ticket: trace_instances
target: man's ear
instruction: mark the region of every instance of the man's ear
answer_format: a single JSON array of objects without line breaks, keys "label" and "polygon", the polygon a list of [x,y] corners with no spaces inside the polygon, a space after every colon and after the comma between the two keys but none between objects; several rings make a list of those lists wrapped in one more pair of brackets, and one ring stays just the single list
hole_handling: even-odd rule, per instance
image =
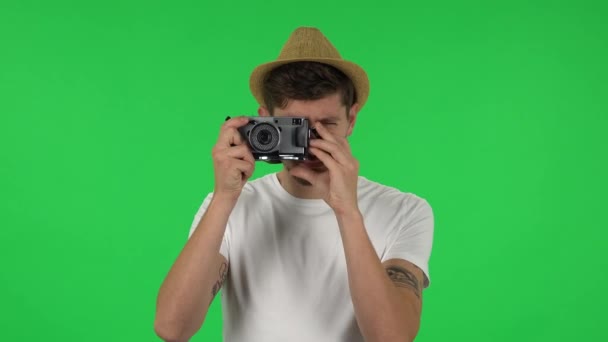
[{"label": "man's ear", "polygon": [[348,121],[349,119],[347,134],[346,136],[348,137],[351,135],[355,125],[358,113],[360,108],[358,103],[354,103],[351,107],[349,111]]},{"label": "man's ear", "polygon": [[261,116],[270,116],[270,114],[267,108],[263,106],[260,106],[258,110],[258,115]]}]

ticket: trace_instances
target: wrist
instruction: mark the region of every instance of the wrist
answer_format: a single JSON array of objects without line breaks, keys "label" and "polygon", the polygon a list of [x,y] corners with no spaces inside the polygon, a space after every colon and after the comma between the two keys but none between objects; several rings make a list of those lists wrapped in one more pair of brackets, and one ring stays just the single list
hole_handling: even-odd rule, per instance
[{"label": "wrist", "polygon": [[219,192],[214,192],[209,207],[214,207],[219,209],[220,208],[228,211],[232,211],[238,200],[239,194]]},{"label": "wrist", "polygon": [[347,208],[347,209],[335,210],[336,217],[339,223],[351,223],[359,221],[363,221],[363,216],[358,207],[356,206],[352,206],[354,207]]}]

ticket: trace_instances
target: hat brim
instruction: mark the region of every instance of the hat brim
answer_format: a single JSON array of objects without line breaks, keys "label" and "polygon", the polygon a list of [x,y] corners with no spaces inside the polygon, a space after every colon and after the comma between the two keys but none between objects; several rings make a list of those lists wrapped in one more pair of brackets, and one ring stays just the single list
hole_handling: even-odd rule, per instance
[{"label": "hat brim", "polygon": [[304,61],[317,62],[330,65],[338,69],[351,79],[355,88],[359,110],[363,107],[369,95],[369,80],[365,71],[356,64],[342,59],[326,58],[297,58],[293,59],[288,59],[271,62],[260,65],[253,70],[250,79],[250,90],[260,106],[265,106],[263,94],[263,83],[266,75],[273,69],[285,64]]}]

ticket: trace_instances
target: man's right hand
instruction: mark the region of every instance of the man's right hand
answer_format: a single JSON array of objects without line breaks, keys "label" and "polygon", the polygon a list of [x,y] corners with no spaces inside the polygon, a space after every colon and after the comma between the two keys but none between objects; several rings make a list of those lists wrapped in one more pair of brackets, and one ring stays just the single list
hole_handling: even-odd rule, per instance
[{"label": "man's right hand", "polygon": [[226,278],[229,271],[228,260],[219,252],[231,212],[247,180],[253,175],[255,161],[246,141],[242,138],[237,129],[247,123],[248,119],[243,116],[225,121],[221,129],[218,140],[212,151],[215,176],[215,187],[213,197],[191,236],[164,280],[158,295],[154,327],[157,335],[166,341],[188,341],[201,327],[206,317],[209,305]]},{"label": "man's right hand", "polygon": [[239,196],[243,187],[247,181],[253,174],[255,166],[255,160],[248,145],[244,140],[237,129],[247,124],[249,119],[246,117],[237,117],[228,120],[222,125],[217,143],[212,150],[212,154],[215,176],[215,183],[214,194],[236,200]]}]

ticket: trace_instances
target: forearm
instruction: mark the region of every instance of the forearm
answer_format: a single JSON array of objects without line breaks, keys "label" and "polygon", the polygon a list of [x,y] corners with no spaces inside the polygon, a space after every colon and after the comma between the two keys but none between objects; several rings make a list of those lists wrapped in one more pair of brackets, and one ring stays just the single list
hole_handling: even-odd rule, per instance
[{"label": "forearm", "polygon": [[234,206],[234,202],[220,198],[213,198],[197,227],[179,255],[161,286],[157,300],[155,327],[159,336],[176,340],[187,339],[199,329],[203,322],[215,291],[211,290],[217,281],[218,273],[217,266],[220,247],[229,216]]},{"label": "forearm", "polygon": [[400,300],[398,290],[387,275],[386,271],[376,253],[365,229],[363,218],[358,210],[354,210],[348,213],[337,216],[345,252],[349,285],[357,322],[363,335],[368,342],[381,341],[385,342],[394,341],[409,341],[413,340],[417,332],[418,313],[414,307],[406,305]]}]

